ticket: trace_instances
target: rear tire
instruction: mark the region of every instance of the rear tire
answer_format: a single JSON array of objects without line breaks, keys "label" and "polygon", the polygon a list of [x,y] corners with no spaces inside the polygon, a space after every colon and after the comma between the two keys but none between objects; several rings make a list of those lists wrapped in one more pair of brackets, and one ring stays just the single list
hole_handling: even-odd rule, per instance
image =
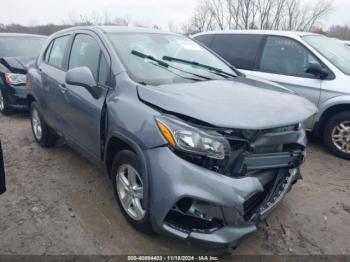
[{"label": "rear tire", "polygon": [[40,113],[36,102],[32,102],[30,109],[31,120],[31,124],[34,137],[38,144],[43,147],[53,147],[55,144],[57,140],[57,136],[56,135],[52,130],[46,123]]},{"label": "rear tire", "polygon": [[350,160],[350,111],[346,111],[337,114],[331,117],[327,122],[324,129],[323,135],[323,139],[328,149],[334,154],[339,157]]},{"label": "rear tire", "polygon": [[3,115],[7,115],[11,113],[11,109],[9,108],[6,96],[4,96],[3,92],[0,88],[0,111]]},{"label": "rear tire", "polygon": [[129,150],[123,150],[116,155],[113,162],[111,170],[111,175],[113,183],[114,194],[116,199],[123,214],[132,226],[143,233],[150,234],[154,233],[150,219],[149,208],[143,205],[143,197],[146,192],[144,192],[143,181],[144,177],[141,171],[139,158],[135,153]]}]

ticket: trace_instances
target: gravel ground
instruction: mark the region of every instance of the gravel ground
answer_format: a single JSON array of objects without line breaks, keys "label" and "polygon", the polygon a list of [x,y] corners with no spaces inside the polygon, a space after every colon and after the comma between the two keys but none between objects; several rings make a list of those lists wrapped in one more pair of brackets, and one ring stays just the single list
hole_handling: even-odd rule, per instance
[{"label": "gravel ground", "polygon": [[[78,154],[66,146],[50,149],[42,149],[35,142],[31,132],[28,115],[14,115],[7,117],[0,115],[0,138],[3,144],[7,179],[8,192],[0,197],[0,254],[102,254],[106,255],[121,254],[192,254],[205,253],[220,254],[223,250],[210,250],[159,235],[147,236],[136,231],[129,226],[116,205],[110,183],[105,173],[88,162]],[[296,185],[287,197],[267,220],[259,226],[259,230],[244,240],[232,254],[251,254],[255,255],[270,254],[350,254],[350,161],[343,160],[330,155],[318,141],[311,141],[306,162],[303,167],[303,180]]]}]

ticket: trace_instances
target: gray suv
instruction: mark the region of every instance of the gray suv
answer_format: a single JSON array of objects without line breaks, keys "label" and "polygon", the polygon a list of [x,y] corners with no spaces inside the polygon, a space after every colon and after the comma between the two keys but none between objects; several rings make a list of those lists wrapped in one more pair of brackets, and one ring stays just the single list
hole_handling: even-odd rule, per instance
[{"label": "gray suv", "polygon": [[303,32],[295,32],[252,30],[227,30],[229,31],[208,32],[195,35],[194,38],[218,54],[234,66],[248,75],[273,81],[305,97],[318,107],[318,113],[305,123],[307,131],[311,131],[317,136],[322,137],[329,150],[340,157],[350,160],[350,48],[336,40],[318,34]]},{"label": "gray suv", "polygon": [[62,137],[71,146],[93,161],[105,167],[112,181],[116,199],[123,213],[132,225],[143,232],[150,233],[154,231],[190,240],[221,246],[235,246],[242,237],[256,230],[256,224],[267,216],[300,177],[299,167],[304,160],[306,141],[305,131],[302,122],[317,112],[316,108],[308,101],[275,84],[244,76],[215,55],[192,40],[180,35],[153,30],[118,27],[80,27],[61,31],[51,36],[36,63],[29,70],[27,81],[31,111],[31,120],[34,137],[39,144],[45,147],[54,146],[57,138]]}]

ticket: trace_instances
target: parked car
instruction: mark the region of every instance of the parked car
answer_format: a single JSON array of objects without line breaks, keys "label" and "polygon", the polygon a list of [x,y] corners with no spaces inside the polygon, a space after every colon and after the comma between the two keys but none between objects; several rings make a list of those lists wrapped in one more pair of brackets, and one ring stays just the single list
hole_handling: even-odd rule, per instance
[{"label": "parked car", "polygon": [[336,40],[318,34],[295,32],[271,31],[253,31],[231,31],[209,32],[195,35],[194,38],[221,56],[230,63],[248,75],[264,78],[280,84],[304,96],[316,105],[319,110],[317,115],[309,119],[306,123],[306,128],[322,138],[329,150],[339,157],[350,159],[350,49]]},{"label": "parked car", "polygon": [[0,195],[4,193],[6,190],[5,177],[5,173],[3,157],[3,153],[1,144],[1,140],[0,142]]},{"label": "parked car", "polygon": [[25,87],[26,82],[27,64],[33,61],[39,54],[42,46],[46,40],[46,37],[37,35],[22,34],[0,33],[0,112],[5,115],[9,113],[14,109],[28,109],[28,104],[26,100],[27,95],[27,91]]},{"label": "parked car", "polygon": [[133,226],[143,232],[149,233],[154,231],[178,237],[220,246],[235,246],[242,237],[256,230],[256,224],[270,213],[300,176],[299,167],[304,160],[306,141],[305,131],[301,123],[316,112],[316,108],[308,101],[275,84],[244,76],[218,57],[189,38],[176,34],[138,28],[108,27],[81,27],[64,30],[51,36],[46,47],[28,73],[28,87],[31,91],[28,98],[31,103],[31,120],[34,137],[41,146],[49,147],[54,145],[57,137],[63,137],[68,144],[95,162],[104,165],[111,178],[116,199],[124,215]]}]

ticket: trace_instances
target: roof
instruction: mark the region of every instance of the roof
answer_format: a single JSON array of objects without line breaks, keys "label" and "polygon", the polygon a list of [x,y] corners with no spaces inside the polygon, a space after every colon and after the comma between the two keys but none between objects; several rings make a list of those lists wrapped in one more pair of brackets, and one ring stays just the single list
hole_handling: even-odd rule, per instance
[{"label": "roof", "polygon": [[32,37],[47,38],[47,36],[42,35],[32,34],[16,33],[1,33],[0,31],[0,37],[11,37],[9,36],[16,37]]},{"label": "roof", "polygon": [[122,26],[75,26],[77,27],[72,27],[56,32],[59,33],[72,31],[79,30],[91,30],[95,31],[96,30],[101,31],[105,33],[131,33],[135,32],[142,33],[155,33],[168,34],[172,34],[176,35],[176,33],[169,32],[156,29],[152,29],[140,27]]},{"label": "roof", "polygon": [[274,35],[292,37],[299,37],[307,35],[319,35],[314,33],[308,32],[290,31],[270,30],[223,30],[221,31],[211,31],[200,33],[194,35],[192,36],[196,36],[208,34],[251,34],[270,35]]}]

